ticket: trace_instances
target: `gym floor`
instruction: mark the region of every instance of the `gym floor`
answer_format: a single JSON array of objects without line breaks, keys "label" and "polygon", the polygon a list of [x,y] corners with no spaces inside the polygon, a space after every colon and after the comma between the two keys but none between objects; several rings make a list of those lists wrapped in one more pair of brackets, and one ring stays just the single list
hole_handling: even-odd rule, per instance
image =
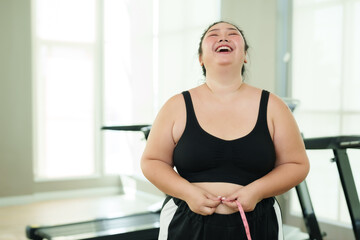
[{"label": "gym floor", "polygon": [[0,240],[26,240],[25,229],[27,225],[37,226],[46,225],[53,225],[90,220],[95,218],[114,217],[133,213],[146,211],[148,207],[162,199],[160,198],[150,198],[142,196],[136,196],[133,194],[129,194],[125,195],[117,195],[90,197],[71,199],[55,200],[39,202],[29,204],[3,207],[0,207]]}]

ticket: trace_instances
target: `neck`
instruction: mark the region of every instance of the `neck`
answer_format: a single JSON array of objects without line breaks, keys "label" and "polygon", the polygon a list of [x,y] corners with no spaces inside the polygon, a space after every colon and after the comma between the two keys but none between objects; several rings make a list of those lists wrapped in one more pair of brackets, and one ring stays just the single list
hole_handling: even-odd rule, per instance
[{"label": "neck", "polygon": [[236,71],[236,72],[224,68],[220,70],[222,71],[207,71],[206,75],[206,84],[211,92],[215,94],[219,94],[224,95],[231,94],[236,92],[239,90],[243,83],[243,78],[242,80],[241,72]]}]

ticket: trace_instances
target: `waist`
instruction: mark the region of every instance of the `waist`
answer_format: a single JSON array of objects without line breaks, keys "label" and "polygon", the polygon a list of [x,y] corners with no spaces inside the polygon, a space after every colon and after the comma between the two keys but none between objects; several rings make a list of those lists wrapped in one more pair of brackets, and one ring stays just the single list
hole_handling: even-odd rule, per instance
[{"label": "waist", "polygon": [[208,169],[203,171],[197,172],[185,172],[178,169],[180,176],[184,178],[188,181],[192,183],[216,183],[227,183],[232,184],[238,186],[245,186],[258,179],[262,177],[262,175],[237,169],[233,168],[233,169],[226,167],[215,169]]},{"label": "waist", "polygon": [[[215,196],[220,196],[225,197],[229,196],[243,187],[242,185],[232,183],[222,182],[193,182],[192,184],[196,185],[198,187],[203,189],[211,194]],[[221,203],[221,204],[216,207],[215,213],[222,214],[231,214],[238,211],[230,208],[224,204]]]},{"label": "waist", "polygon": [[[230,162],[226,163],[227,159],[224,159],[222,165],[212,164],[210,159],[207,165],[201,164],[201,161],[198,162],[194,160],[192,163],[194,167],[187,169],[180,166],[176,165],[177,170],[180,176],[192,183],[206,182],[219,183],[230,183],[245,186],[258,179],[262,177],[272,170],[274,168],[270,168],[265,171],[254,167],[250,167],[249,164],[245,164],[244,166],[235,164],[234,162]],[[247,161],[251,163],[254,161]]]}]

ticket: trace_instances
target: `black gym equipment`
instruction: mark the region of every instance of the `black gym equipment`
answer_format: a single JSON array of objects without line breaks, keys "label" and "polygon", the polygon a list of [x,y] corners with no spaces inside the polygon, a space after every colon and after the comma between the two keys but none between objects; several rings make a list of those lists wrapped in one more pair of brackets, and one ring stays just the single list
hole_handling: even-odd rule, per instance
[{"label": "black gym equipment", "polygon": [[159,222],[160,212],[147,212],[145,213],[140,213],[121,217],[100,219],[95,219],[95,220],[61,225],[37,227],[31,226],[26,226],[26,234],[29,239],[40,240],[44,239],[59,240],[75,240],[84,239],[91,240],[95,239],[110,240],[128,240],[132,239],[153,240],[157,240],[159,229]]},{"label": "black gym equipment", "polygon": [[[346,150],[352,148],[360,149],[360,135],[358,136],[336,136],[332,137],[310,138],[304,140],[305,146],[307,150],[316,150],[329,149],[333,150],[334,156],[331,162],[336,162],[338,171],[351,219],[353,231],[356,240],[360,240],[360,203],[348,156]],[[311,240],[322,240],[324,234],[321,234],[319,226],[312,205],[309,192],[305,181],[304,181],[295,188],[297,192],[301,206],[305,223]]]},{"label": "black gym equipment", "polygon": [[105,126],[100,129],[104,130],[108,130],[125,131],[140,131],[144,134],[146,141],[150,132],[151,126],[151,125],[124,125],[122,126]]},{"label": "black gym equipment", "polygon": [[[83,222],[53,226],[40,226],[42,227],[27,226],[26,231],[27,237],[34,240],[47,239],[52,240],[69,239],[120,239],[141,239],[146,240],[157,239],[159,230],[159,226],[160,208],[158,211],[142,213],[113,218],[99,219]],[[360,240],[360,204],[348,157],[346,150],[350,148],[360,148],[360,136],[336,136],[334,137],[310,138],[304,140],[305,146],[307,150],[325,149],[332,149],[334,153],[333,162],[336,162],[347,204],[351,218],[355,239]],[[300,202],[306,228],[309,235],[309,240],[322,240],[326,234],[321,232],[313,207],[308,189],[305,180],[295,188]],[[105,130],[126,131],[142,131],[146,140],[152,125],[133,125],[131,126],[106,126],[101,129]]]}]

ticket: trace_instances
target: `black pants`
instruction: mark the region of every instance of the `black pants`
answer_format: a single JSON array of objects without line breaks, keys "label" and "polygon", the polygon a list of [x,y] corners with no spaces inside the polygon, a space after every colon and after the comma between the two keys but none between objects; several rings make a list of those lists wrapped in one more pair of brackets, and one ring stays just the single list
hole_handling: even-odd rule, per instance
[{"label": "black pants", "polygon": [[[176,198],[171,197],[167,197],[161,212],[160,221],[160,227],[159,240],[210,240],[247,240],[244,226],[239,212],[231,214],[219,214],[215,213],[208,216],[203,216],[195,213],[190,210],[186,202]],[[252,240],[283,240],[282,226],[280,209],[278,204],[274,198],[267,198],[258,203],[254,211],[246,213],[247,220],[249,225]]]}]

